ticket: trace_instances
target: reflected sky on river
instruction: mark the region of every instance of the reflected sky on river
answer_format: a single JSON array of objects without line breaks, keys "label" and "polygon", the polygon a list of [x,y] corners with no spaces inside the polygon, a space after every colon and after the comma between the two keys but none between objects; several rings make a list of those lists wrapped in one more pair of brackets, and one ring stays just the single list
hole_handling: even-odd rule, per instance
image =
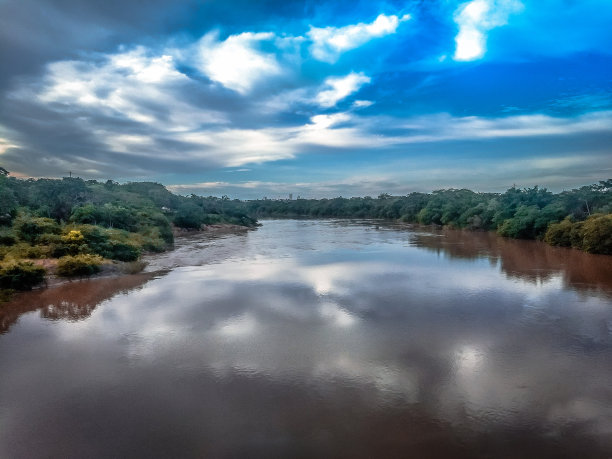
[{"label": "reflected sky on river", "polygon": [[[505,240],[490,234],[437,231],[367,223],[286,220],[265,222],[262,228],[244,234],[191,237],[180,241],[176,251],[150,259],[149,270],[171,269],[168,273],[72,283],[60,288],[18,296],[8,307],[24,312],[0,339],[0,457],[156,456],[259,457],[395,457],[410,454],[433,457],[532,457],[559,456],[606,457],[612,453],[612,273],[609,257],[590,255],[533,242]],[[75,321],[74,313],[48,314],[83,286],[105,293],[83,310],[83,320]],[[31,312],[34,303],[43,309]]]}]

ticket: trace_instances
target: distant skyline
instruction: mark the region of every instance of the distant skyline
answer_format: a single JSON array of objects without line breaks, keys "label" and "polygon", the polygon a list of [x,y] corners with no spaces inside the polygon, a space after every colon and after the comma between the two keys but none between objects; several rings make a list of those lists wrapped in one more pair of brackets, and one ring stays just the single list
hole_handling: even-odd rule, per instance
[{"label": "distant skyline", "polygon": [[538,184],[557,191],[612,178],[612,2],[608,0],[336,1],[244,0],[166,1],[0,0],[0,165],[19,177],[62,177],[72,173],[86,179],[159,181],[180,194],[227,195],[233,198],[359,196],[466,187],[479,191],[503,191],[511,186],[528,187]]}]

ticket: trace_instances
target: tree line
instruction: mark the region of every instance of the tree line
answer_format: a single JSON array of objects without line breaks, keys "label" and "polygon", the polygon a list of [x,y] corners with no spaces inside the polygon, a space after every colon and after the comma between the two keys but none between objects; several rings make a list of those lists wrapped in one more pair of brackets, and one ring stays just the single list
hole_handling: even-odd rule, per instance
[{"label": "tree line", "polygon": [[461,229],[495,231],[502,236],[526,239],[539,239],[556,246],[574,247],[591,253],[612,254],[612,179],[555,194],[538,186],[520,189],[514,186],[503,193],[481,193],[463,189],[444,189],[426,193],[414,192],[401,197],[384,193],[375,198],[369,196],[348,198],[244,201],[224,197],[182,196],[172,193],[159,183],[147,182],[118,183],[111,180],[103,182],[78,178],[48,179],[17,179],[0,167],[0,288],[28,286],[41,278],[40,269],[28,260],[56,257],[60,262],[58,272],[81,275],[95,272],[104,260],[136,261],[144,251],[163,251],[173,243],[173,227],[195,229],[212,224],[231,224],[249,227],[257,225],[257,218],[366,218],[396,220],[425,225],[438,225]]},{"label": "tree line", "polygon": [[56,273],[60,275],[88,275],[100,270],[102,265],[109,260],[135,263],[144,251],[161,252],[173,244],[173,225],[179,228],[196,229],[206,224],[230,224],[253,227],[257,222],[241,210],[227,205],[226,198],[206,198],[193,195],[189,197],[175,195],[159,183],[143,182],[120,184],[111,180],[104,182],[71,177],[60,179],[20,179],[13,177],[4,169],[0,167],[0,289],[25,289],[44,279],[45,269],[31,260],[40,259],[57,259]]},{"label": "tree line", "polygon": [[593,253],[612,254],[612,178],[595,184],[557,193],[553,193],[537,186],[521,189],[514,186],[503,193],[481,193],[463,189],[444,189],[426,193],[415,192],[404,196],[394,196],[384,193],[375,198],[370,197],[336,198],[331,199],[259,200],[240,202],[239,208],[250,215],[260,218],[270,217],[359,218],[371,218],[390,219],[426,225],[438,225],[461,229],[496,231],[503,236],[522,239],[540,239],[557,246],[573,247]]}]

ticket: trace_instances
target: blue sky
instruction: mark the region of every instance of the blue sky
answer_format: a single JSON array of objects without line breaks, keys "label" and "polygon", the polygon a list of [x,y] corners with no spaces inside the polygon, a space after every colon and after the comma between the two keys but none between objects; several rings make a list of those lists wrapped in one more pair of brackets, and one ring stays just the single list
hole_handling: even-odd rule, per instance
[{"label": "blue sky", "polygon": [[0,164],[19,177],[62,177],[70,171],[86,179],[156,180],[183,194],[224,195],[241,198],[294,196],[315,197],[397,194],[463,186],[480,191],[502,191],[511,186],[544,186],[557,191],[612,177],[612,3],[608,0],[336,1],[189,1],[181,2],[0,0]]}]

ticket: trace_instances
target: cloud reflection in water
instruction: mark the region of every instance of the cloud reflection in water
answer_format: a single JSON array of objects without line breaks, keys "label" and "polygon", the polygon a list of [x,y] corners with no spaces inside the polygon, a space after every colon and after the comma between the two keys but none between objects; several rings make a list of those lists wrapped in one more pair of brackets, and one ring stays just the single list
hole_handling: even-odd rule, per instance
[{"label": "cloud reflection in water", "polygon": [[[115,296],[77,325],[65,322],[45,323],[30,314],[3,338],[0,357],[7,376],[0,383],[3,428],[0,441],[20,432],[16,419],[28,419],[36,413],[46,420],[76,394],[82,405],[71,420],[63,420],[67,429],[89,412],[94,394],[108,394],[104,413],[115,412],[127,400],[168,415],[149,419],[143,414],[129,417],[145,429],[152,423],[164,429],[178,422],[180,433],[212,455],[236,454],[260,445],[259,451],[291,453],[305,441],[311,453],[329,453],[335,442],[316,433],[322,425],[331,435],[359,445],[369,431],[380,435],[368,445],[386,445],[379,454],[407,445],[417,452],[423,445],[462,452],[518,453],[524,440],[547,454],[586,447],[602,452],[611,447],[612,311],[606,278],[596,276],[593,283],[577,288],[562,260],[565,252],[571,261],[583,257],[582,267],[607,259],[530,245],[528,258],[518,261],[514,244],[485,235],[467,235],[466,247],[456,235],[433,235],[338,222],[275,221],[239,238],[243,251],[225,250],[235,242],[231,236],[210,242],[219,257],[199,266],[178,268],[125,295]],[[40,392],[40,375],[53,387],[69,382],[74,391]],[[209,433],[223,428],[228,434],[195,442],[196,429]],[[428,426],[426,432],[417,429],[393,433],[399,424]],[[281,446],[257,442],[275,437],[284,439]],[[49,359],[47,354],[72,356],[72,360]],[[355,446],[356,457],[374,451]],[[179,407],[185,420],[180,422],[172,415]],[[26,361],[37,361],[23,378]],[[513,439],[516,445],[507,450],[503,439]],[[340,433],[348,421],[353,431]],[[88,362],[86,370],[72,362]]]}]

